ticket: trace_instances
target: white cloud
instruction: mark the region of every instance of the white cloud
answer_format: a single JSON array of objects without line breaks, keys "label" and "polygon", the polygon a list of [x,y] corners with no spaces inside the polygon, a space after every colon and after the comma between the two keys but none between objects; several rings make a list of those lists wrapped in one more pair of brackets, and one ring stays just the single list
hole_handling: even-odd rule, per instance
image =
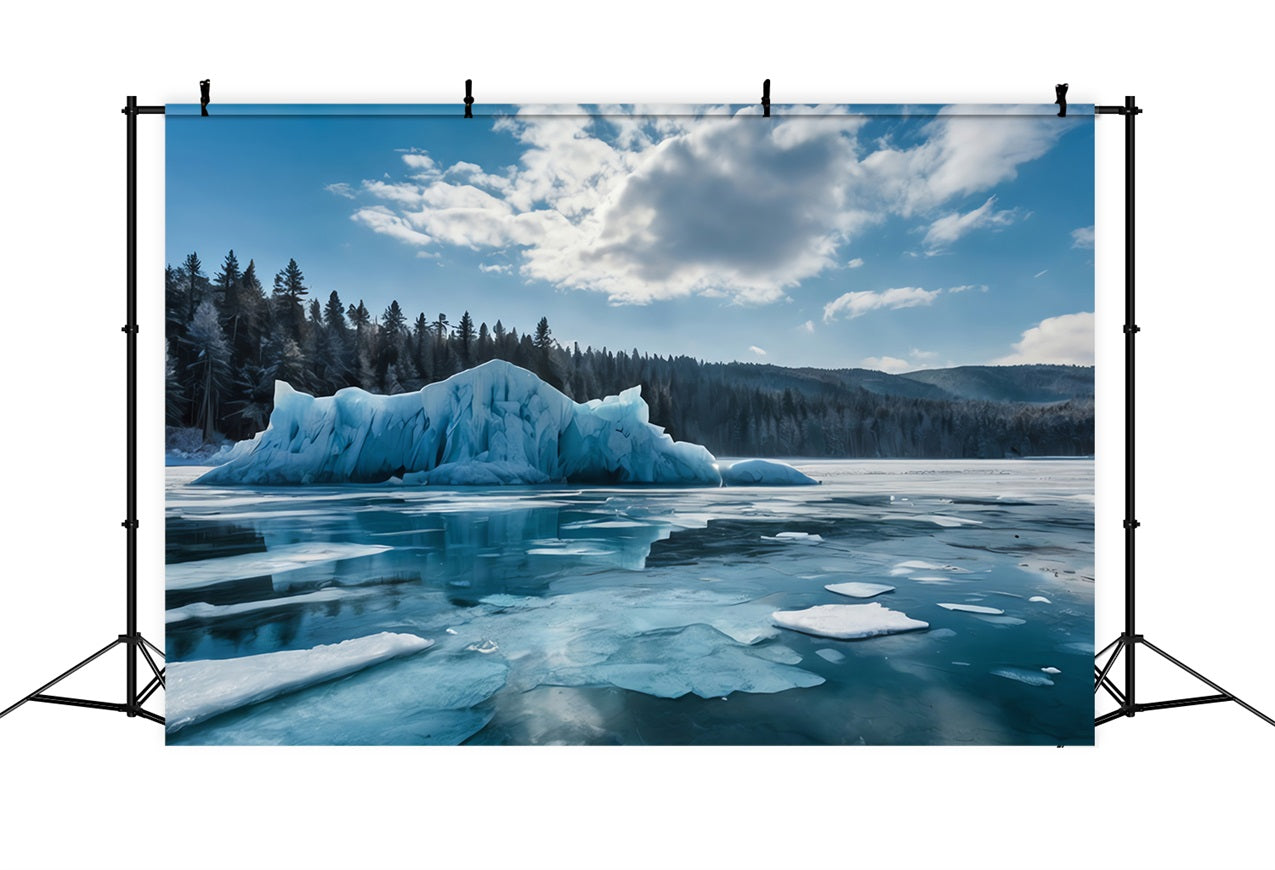
[{"label": "white cloud", "polygon": [[855,269],[862,267],[865,261],[860,257],[854,257],[845,264],[846,268]]},{"label": "white cloud", "polygon": [[805,332],[812,335],[815,331],[815,326],[812,320],[806,320],[799,328]]},{"label": "white cloud", "polygon": [[909,357],[915,360],[929,360],[937,358],[939,354],[933,351],[928,351],[914,348],[909,351]]},{"label": "white cloud", "polygon": [[482,263],[478,267],[481,272],[488,273],[496,273],[507,274],[511,272],[512,266],[509,264],[504,264],[496,263],[492,264]]},{"label": "white cloud", "polygon": [[1048,269],[1043,269],[1033,275],[1033,279],[1039,278],[1045,275],[1048,271]]},{"label": "white cloud", "polygon": [[1095,227],[1091,225],[1087,227],[1082,227],[1075,229],[1071,232],[1072,242],[1072,247],[1082,249],[1093,249],[1095,242]]},{"label": "white cloud", "polygon": [[767,356],[767,351],[759,346],[753,345],[749,345],[749,351],[758,356]]},{"label": "white cloud", "polygon": [[1011,225],[1021,219],[1025,214],[1018,208],[995,210],[996,196],[991,196],[978,208],[963,214],[956,212],[950,213],[932,222],[925,236],[924,244],[931,249],[938,249],[953,243],[963,236],[976,229],[989,228],[996,229]]},{"label": "white cloud", "polygon": [[1035,326],[1023,332],[1021,340],[1012,346],[1014,353],[993,361],[993,365],[1007,365],[1036,363],[1090,365],[1094,364],[1094,314],[1090,312],[1080,312],[1045,319]]},{"label": "white cloud", "polygon": [[860,361],[860,366],[869,369],[894,374],[914,368],[905,360],[888,356],[868,357]]},{"label": "white cloud", "polygon": [[840,315],[852,320],[873,310],[906,308],[929,305],[943,291],[939,290],[928,291],[921,288],[903,287],[876,292],[870,291],[860,291],[845,293],[824,306],[823,318],[825,322],[835,321]]},{"label": "white cloud", "polygon": [[[1013,179],[1019,165],[1045,153],[1065,126],[1026,116],[987,120],[941,115],[921,128],[918,142],[904,147],[858,140],[864,118],[846,118],[836,125],[794,116],[759,125],[754,107],[732,116],[723,108],[708,108],[699,117],[650,117],[644,109],[621,116],[548,115],[538,107],[523,107],[519,115],[497,118],[492,129],[512,136],[524,147],[515,165],[495,168],[462,161],[443,168],[426,152],[411,149],[400,155],[409,177],[364,182],[364,190],[383,204],[381,210],[356,212],[356,220],[411,244],[449,244],[473,248],[520,248],[520,274],[562,288],[604,292],[612,302],[637,304],[714,290],[742,303],[767,303],[784,299],[788,287],[838,265],[837,252],[865,228],[892,215],[923,217],[949,200]],[[993,225],[1010,218],[989,209],[953,229],[940,223],[935,239],[966,229],[970,221]],[[807,111],[825,115],[845,110],[818,106]],[[845,267],[858,268],[863,259],[854,257]]]},{"label": "white cloud", "polygon": [[352,187],[348,184],[344,182],[339,182],[326,185],[324,189],[338,196],[349,199],[354,199],[356,194]]},{"label": "white cloud", "polygon": [[989,287],[985,284],[964,284],[947,288],[947,292],[953,294],[957,294],[973,290],[986,293]]},{"label": "white cloud", "polygon": [[380,233],[413,245],[428,245],[432,240],[429,236],[412,228],[408,221],[381,205],[360,209],[351,216],[352,220],[363,224]]}]

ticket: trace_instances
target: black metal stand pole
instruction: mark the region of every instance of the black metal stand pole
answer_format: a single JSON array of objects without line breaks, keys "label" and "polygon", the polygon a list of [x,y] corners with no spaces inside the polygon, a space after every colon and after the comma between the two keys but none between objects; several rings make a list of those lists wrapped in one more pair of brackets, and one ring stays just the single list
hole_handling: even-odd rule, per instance
[{"label": "black metal stand pole", "polygon": [[[126,377],[126,518],[122,524],[126,531],[126,632],[99,650],[7,708],[0,712],[0,719],[30,701],[124,712],[130,718],[139,717],[162,724],[163,717],[143,708],[143,704],[165,685],[165,670],[156,660],[163,660],[163,652],[144,638],[138,630],[137,574],[138,570],[137,453],[138,374],[137,369],[137,120],[138,114],[164,114],[164,106],[138,106],[136,96],[129,96],[123,112],[126,117],[126,296],[127,320],[122,330],[126,335],[127,372]],[[124,646],[126,655],[124,702],[109,702],[50,694],[46,691],[118,646]],[[138,691],[138,654],[145,660],[152,678]]]},{"label": "black metal stand pole", "polygon": [[[1133,96],[1126,96],[1124,106],[1095,106],[1095,114],[1123,114],[1125,121],[1125,322],[1123,328],[1125,339],[1125,516],[1123,524],[1125,532],[1125,626],[1121,635],[1095,655],[1095,694],[1102,688],[1117,702],[1118,709],[1095,718],[1095,727],[1121,717],[1131,717],[1142,711],[1233,701],[1273,726],[1275,720],[1225,690],[1145,639],[1135,628],[1136,579],[1135,568],[1135,530],[1141,525],[1135,518],[1135,335],[1141,330],[1135,323],[1135,117],[1141,113]],[[1135,691],[1135,653],[1140,644],[1215,690],[1217,694],[1145,703],[1137,702]],[[1120,653],[1124,654],[1124,689],[1116,686],[1110,673]],[[1109,652],[1110,656],[1100,665],[1101,658]]]}]

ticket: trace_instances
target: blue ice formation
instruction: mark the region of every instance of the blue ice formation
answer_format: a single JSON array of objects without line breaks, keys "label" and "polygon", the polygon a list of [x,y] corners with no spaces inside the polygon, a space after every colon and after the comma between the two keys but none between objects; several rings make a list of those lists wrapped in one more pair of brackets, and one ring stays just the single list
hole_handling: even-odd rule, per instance
[{"label": "blue ice formation", "polygon": [[770,486],[814,485],[820,482],[785,463],[760,459],[750,459],[736,462],[720,471],[724,485],[733,486],[763,485]]},{"label": "blue ice formation", "polygon": [[284,382],[276,382],[275,402],[269,425],[230,460],[202,475],[195,483],[277,485],[383,482],[397,477],[407,484],[476,485],[549,483],[722,485],[713,455],[701,445],[675,441],[660,427],[649,423],[649,410],[637,386],[605,399],[577,403],[530,372],[504,361],[494,360],[411,393],[385,396],[350,387],[320,399],[297,391]]}]

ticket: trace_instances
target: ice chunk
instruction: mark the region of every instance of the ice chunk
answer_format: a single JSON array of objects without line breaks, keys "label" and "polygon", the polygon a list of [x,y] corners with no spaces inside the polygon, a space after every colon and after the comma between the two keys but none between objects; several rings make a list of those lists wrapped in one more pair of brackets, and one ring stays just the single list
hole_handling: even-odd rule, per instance
[{"label": "ice chunk", "polygon": [[1003,615],[1004,611],[1000,609],[978,605],[949,603],[938,603],[939,606],[948,610],[990,615]]},{"label": "ice chunk", "polygon": [[824,588],[829,591],[842,595],[855,598],[869,598],[887,592],[893,591],[895,587],[887,585],[853,581],[835,584],[826,584]]},{"label": "ice chunk", "polygon": [[191,619],[218,619],[266,610],[295,606],[331,602],[375,594],[377,590],[367,589],[358,590],[330,587],[303,594],[223,605],[215,605],[202,602],[197,602],[168,610],[165,616],[166,623],[171,624]]},{"label": "ice chunk", "polygon": [[171,662],[167,666],[166,720],[169,733],[221,713],[341,676],[396,657],[415,653],[433,646],[433,641],[410,634],[383,633],[308,649],[273,652],[232,659]]},{"label": "ice chunk", "polygon": [[915,570],[936,571],[943,571],[964,574],[970,571],[948,564],[939,564],[922,560],[907,560],[896,565],[891,571],[892,575],[908,574]]},{"label": "ice chunk", "polygon": [[309,567],[322,563],[364,557],[390,551],[392,546],[335,542],[315,542],[279,546],[264,552],[169,564],[165,566],[166,588],[170,591],[195,589],[240,579],[277,574]]},{"label": "ice chunk", "polygon": [[484,485],[554,481],[609,484],[721,485],[713,454],[701,446],[674,440],[649,420],[649,411],[638,386],[601,400],[578,404],[525,369],[495,359],[412,393],[384,396],[351,387],[319,399],[277,381],[271,422],[239,456],[199,477],[194,483],[287,485],[354,482],[375,483],[397,477],[406,482],[455,485]]},{"label": "ice chunk", "polygon": [[761,536],[761,540],[796,543],[822,543],[823,539],[821,535],[801,532],[781,532],[773,536]]},{"label": "ice chunk", "polygon": [[824,648],[816,651],[816,655],[833,664],[839,663],[845,659],[845,655],[837,650]]},{"label": "ice chunk", "polygon": [[818,481],[806,475],[790,465],[784,463],[759,459],[752,459],[736,462],[720,471],[723,485],[734,486],[764,485],[769,486],[818,485]]},{"label": "ice chunk", "polygon": [[891,610],[875,602],[863,605],[820,605],[797,611],[776,611],[771,615],[776,625],[809,634],[840,639],[855,639],[927,628],[929,623],[911,618],[902,612]]},{"label": "ice chunk", "polygon": [[490,710],[474,709],[504,687],[509,667],[498,659],[469,655],[448,656],[436,651],[428,655],[402,658],[342,679],[317,685],[273,700],[269,703],[249,706],[169,735],[169,742],[208,745],[369,745],[412,744],[457,745],[483,728],[492,717]]},{"label": "ice chunk", "polygon": [[895,521],[928,522],[943,528],[954,528],[969,525],[979,525],[983,523],[978,520],[943,515],[923,514],[891,514],[880,517],[883,521]]},{"label": "ice chunk", "polygon": [[1052,675],[1056,675],[1061,673],[1060,669],[1050,666],[1048,667],[1044,667],[1040,669],[1044,673]]},{"label": "ice chunk", "polygon": [[1036,672],[1017,668],[1006,667],[993,669],[991,674],[1033,686],[1051,686],[1055,683],[1046,676]]},{"label": "ice chunk", "polygon": [[1030,602],[1049,604],[1053,603],[1049,599],[1043,596],[1033,596],[1028,599],[1029,603]]},{"label": "ice chunk", "polygon": [[825,680],[816,674],[788,665],[773,662],[706,625],[692,625],[682,629],[649,633],[621,642],[605,660],[588,666],[558,670],[546,683],[569,686],[610,685],[662,698],[677,698],[691,693],[703,698],[723,697],[735,692],[770,694],[794,688],[807,688],[822,684]]}]

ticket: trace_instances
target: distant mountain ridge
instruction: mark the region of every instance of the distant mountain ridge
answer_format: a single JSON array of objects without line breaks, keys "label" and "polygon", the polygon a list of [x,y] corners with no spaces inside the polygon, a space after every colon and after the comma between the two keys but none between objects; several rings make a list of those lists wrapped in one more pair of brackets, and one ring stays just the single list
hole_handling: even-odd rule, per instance
[{"label": "distant mountain ridge", "polygon": [[963,366],[896,374],[861,368],[841,369],[792,368],[756,363],[729,363],[720,365],[742,381],[770,389],[794,389],[806,394],[834,394],[846,389],[861,389],[876,395],[902,398],[953,401],[965,400],[1041,404],[1090,399],[1094,397],[1094,367],[1088,366],[1037,364],[1006,366]]}]

